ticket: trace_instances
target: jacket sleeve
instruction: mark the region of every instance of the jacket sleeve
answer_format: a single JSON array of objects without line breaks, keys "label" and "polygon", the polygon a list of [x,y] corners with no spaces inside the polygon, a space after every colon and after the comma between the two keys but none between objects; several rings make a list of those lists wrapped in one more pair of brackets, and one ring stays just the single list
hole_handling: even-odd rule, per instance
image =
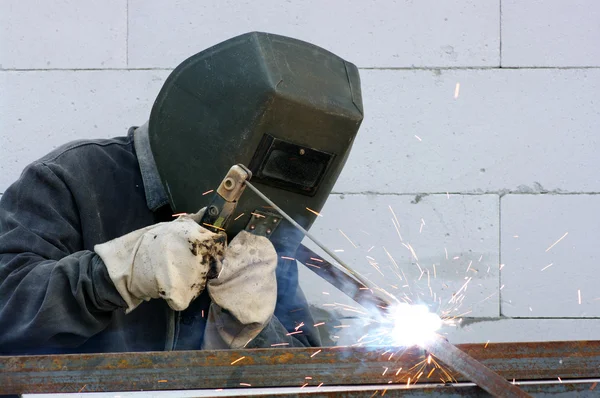
[{"label": "jacket sleeve", "polygon": [[126,305],[115,288],[102,261],[93,251],[83,250],[80,221],[76,204],[68,188],[62,180],[57,177],[47,165],[38,162],[27,167],[17,181],[9,187],[0,200],[0,354],[17,354],[50,353],[63,348],[76,347],[104,329],[110,323],[113,311]]}]

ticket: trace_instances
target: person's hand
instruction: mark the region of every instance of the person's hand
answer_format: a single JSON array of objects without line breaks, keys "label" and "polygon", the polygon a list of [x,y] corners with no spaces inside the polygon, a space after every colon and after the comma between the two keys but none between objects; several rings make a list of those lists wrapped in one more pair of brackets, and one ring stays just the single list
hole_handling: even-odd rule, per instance
[{"label": "person's hand", "polygon": [[158,298],[164,299],[173,310],[180,311],[185,310],[193,300],[201,294],[209,278],[217,276],[221,268],[221,263],[226,243],[226,235],[213,233],[197,223],[205,209],[196,214],[179,216],[176,220],[161,223],[137,230],[118,238],[94,247],[94,251],[100,256],[107,268],[109,274],[118,291],[128,305],[127,312],[131,312],[143,301]]},{"label": "person's hand", "polygon": [[[265,237],[253,235],[245,231],[241,231],[231,242],[225,251],[223,256],[222,269],[217,277],[208,281],[207,286],[208,292],[213,302],[211,309],[209,323],[214,323],[215,330],[229,348],[238,348],[244,345],[250,339],[256,337],[273,316],[277,299],[277,283],[275,270],[277,266],[277,254],[271,242]],[[207,334],[211,336],[213,324]],[[219,346],[211,343],[210,346]]]}]

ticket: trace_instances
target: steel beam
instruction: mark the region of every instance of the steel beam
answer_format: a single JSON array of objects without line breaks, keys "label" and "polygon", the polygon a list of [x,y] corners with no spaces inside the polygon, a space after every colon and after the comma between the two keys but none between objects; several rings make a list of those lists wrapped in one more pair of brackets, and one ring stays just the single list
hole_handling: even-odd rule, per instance
[{"label": "steel beam", "polygon": [[[447,378],[442,371],[431,364],[422,366],[429,353],[417,348],[398,351],[392,347],[366,348],[330,347],[326,348],[308,348],[201,351],[92,354],[0,357],[0,394],[37,393],[70,393],[82,391],[112,392],[119,391],[144,391],[266,387],[299,387],[306,383],[310,386],[341,386],[406,384],[409,376],[413,382],[417,375],[416,371],[423,372],[418,381],[424,383],[435,383]],[[581,341],[577,342],[560,342],[477,344],[465,344],[456,346],[507,380],[548,380],[591,379],[600,377],[600,341]],[[463,377],[442,363],[444,371],[458,382],[469,382]]]}]

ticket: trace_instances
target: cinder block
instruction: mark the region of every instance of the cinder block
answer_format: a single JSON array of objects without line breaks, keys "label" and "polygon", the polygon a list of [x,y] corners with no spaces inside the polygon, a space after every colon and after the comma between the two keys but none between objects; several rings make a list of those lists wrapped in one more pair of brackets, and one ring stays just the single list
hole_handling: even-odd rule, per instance
[{"label": "cinder block", "polygon": [[445,327],[443,333],[448,336],[449,341],[455,344],[472,343],[484,343],[488,341],[492,343],[509,342],[533,342],[558,341],[597,340],[600,323],[600,319],[505,319],[473,320],[465,319],[459,328]]},{"label": "cinder block", "polygon": [[600,234],[600,224],[597,217],[600,211],[600,195],[509,195],[501,198],[501,262],[506,265],[501,269],[501,283],[504,287],[501,292],[502,306],[502,315],[514,317],[600,317],[600,294],[598,290],[599,277],[597,268],[600,252],[598,241]]},{"label": "cinder block", "polygon": [[[312,233],[351,267],[380,287],[402,300],[430,305],[431,310],[449,316],[498,316],[498,241],[498,199],[497,195],[457,196],[436,195],[420,197],[401,195],[331,195],[321,214],[311,229]],[[301,273],[302,286],[312,304],[320,306],[337,302],[349,303],[342,293],[309,272],[308,268]],[[327,255],[306,238],[304,243],[326,259]],[[322,307],[326,310],[335,310],[331,307]],[[451,301],[453,294],[457,294],[456,299]],[[313,265],[320,265],[316,260]]]},{"label": "cinder block", "polygon": [[502,0],[502,66],[556,66],[560,67],[581,66],[600,66],[600,3],[595,0],[576,0],[567,2],[558,0],[532,1]]},{"label": "cinder block", "polygon": [[173,67],[191,55],[228,38],[250,31],[263,31],[290,36],[322,46],[362,67],[461,66],[499,66],[499,0],[454,0],[442,2],[433,0],[380,2],[376,6],[359,0],[334,0],[325,2],[316,0],[299,2],[268,0],[258,2],[218,1],[214,0],[200,2],[189,0],[179,1],[176,6],[157,0],[131,0],[129,6],[129,60],[132,67]]},{"label": "cinder block", "polygon": [[153,102],[168,73],[164,71],[39,71],[35,72],[0,72],[0,93],[2,93],[0,112],[0,193],[19,176],[24,167],[59,145],[75,139],[112,137],[126,135],[129,126],[139,125],[147,120]]},{"label": "cinder block", "polygon": [[341,192],[413,193],[426,192],[542,192],[546,191],[569,192],[600,192],[600,179],[596,177],[600,167],[598,129],[600,118],[598,95],[600,91],[600,69],[578,69],[574,70],[491,70],[397,71],[361,70],[365,117],[347,164],[334,191]]},{"label": "cinder block", "polygon": [[0,4],[0,35],[2,42],[0,49],[0,69],[113,68],[126,67],[127,0],[110,0],[90,2],[72,0],[35,2],[35,5],[28,1],[12,0],[3,0]]}]

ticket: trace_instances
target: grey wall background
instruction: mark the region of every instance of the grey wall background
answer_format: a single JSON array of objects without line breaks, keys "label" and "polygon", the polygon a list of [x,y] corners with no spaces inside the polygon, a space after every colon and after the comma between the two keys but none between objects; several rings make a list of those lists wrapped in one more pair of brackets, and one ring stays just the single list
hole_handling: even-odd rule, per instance
[{"label": "grey wall background", "polygon": [[[366,117],[348,164],[313,231],[341,256],[390,291],[406,292],[411,299],[428,303],[442,299],[442,309],[464,317],[462,327],[447,329],[452,342],[515,341],[597,339],[600,335],[599,245],[600,227],[599,129],[600,123],[600,2],[593,0],[448,0],[362,1],[354,0],[302,1],[163,1],[153,0],[53,1],[0,0],[0,194],[29,163],[65,141],[85,137],[108,137],[126,134],[127,127],[145,122],[153,100],[170,70],[185,58],[209,46],[240,33],[257,30],[288,35],[318,44],[357,64],[361,69]],[[304,269],[301,277],[312,304],[329,312],[349,315],[328,304],[349,302],[338,292]],[[340,345],[354,340],[363,322],[357,319],[330,320],[326,312],[320,313]],[[466,281],[470,279],[459,309],[446,303]],[[394,274],[391,256],[405,274]],[[392,209],[400,227],[394,227]]]}]

